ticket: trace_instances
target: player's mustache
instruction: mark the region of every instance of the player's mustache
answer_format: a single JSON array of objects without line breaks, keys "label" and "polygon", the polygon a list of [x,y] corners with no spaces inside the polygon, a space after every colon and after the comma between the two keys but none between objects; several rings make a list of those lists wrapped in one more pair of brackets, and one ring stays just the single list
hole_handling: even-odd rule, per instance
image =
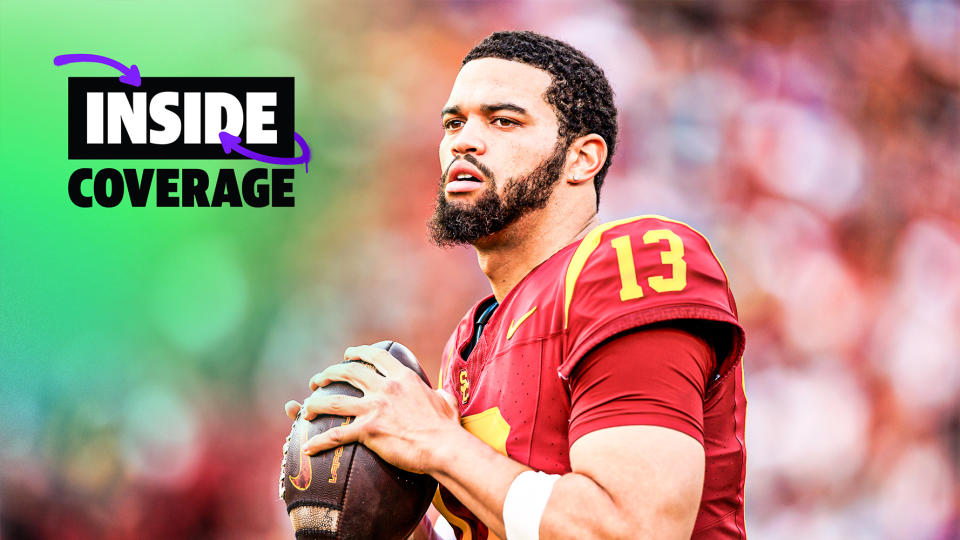
[{"label": "player's mustache", "polygon": [[494,182],[494,175],[492,171],[483,164],[472,154],[464,154],[464,155],[456,157],[446,166],[441,177],[441,186],[445,184],[447,181],[448,174],[450,169],[458,160],[462,159],[475,166],[487,180]]}]

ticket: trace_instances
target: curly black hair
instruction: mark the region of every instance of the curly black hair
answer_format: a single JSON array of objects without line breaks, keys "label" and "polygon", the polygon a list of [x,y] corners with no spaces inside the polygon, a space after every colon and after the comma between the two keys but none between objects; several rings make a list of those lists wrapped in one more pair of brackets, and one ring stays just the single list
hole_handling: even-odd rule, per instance
[{"label": "curly black hair", "polygon": [[545,94],[545,100],[555,109],[560,127],[559,135],[565,147],[578,137],[592,133],[600,135],[606,143],[608,150],[606,160],[594,179],[598,205],[602,184],[615,150],[618,129],[616,108],[612,89],[601,68],[579,50],[562,41],[529,31],[504,31],[493,33],[476,46],[464,57],[462,65],[477,59],[491,57],[524,63],[548,72],[553,79]]}]

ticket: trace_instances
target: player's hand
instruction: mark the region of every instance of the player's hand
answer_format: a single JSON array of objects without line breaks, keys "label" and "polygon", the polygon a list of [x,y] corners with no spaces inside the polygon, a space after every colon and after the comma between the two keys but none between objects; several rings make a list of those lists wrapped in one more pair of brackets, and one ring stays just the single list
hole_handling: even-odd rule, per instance
[{"label": "player's hand", "polygon": [[300,403],[294,400],[290,400],[285,405],[285,411],[290,420],[295,421],[302,407]]},{"label": "player's hand", "polygon": [[[304,401],[304,418],[308,421],[321,414],[357,417],[350,424],[334,427],[305,442],[304,449],[309,455],[352,442],[360,442],[397,467],[416,473],[429,473],[433,465],[432,453],[451,430],[459,430],[458,413],[455,398],[442,390],[434,391],[413,371],[405,366],[385,350],[370,346],[348,347],[344,355],[345,363],[333,365],[310,379],[310,391],[337,381],[347,383],[364,392],[362,397],[339,395],[314,395]],[[294,401],[286,405],[287,415],[295,418],[299,407]]]}]

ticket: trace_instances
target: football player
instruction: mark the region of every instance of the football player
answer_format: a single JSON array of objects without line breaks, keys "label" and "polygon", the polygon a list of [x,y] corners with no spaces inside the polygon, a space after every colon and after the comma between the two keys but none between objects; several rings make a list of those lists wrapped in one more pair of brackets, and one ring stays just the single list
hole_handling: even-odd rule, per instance
[{"label": "football player", "polygon": [[[470,308],[447,341],[442,361],[441,390],[433,391],[387,352],[367,346],[347,348],[344,358],[374,364],[379,374],[355,362],[333,365],[310,379],[311,388],[345,380],[365,392],[362,398],[339,396],[312,397],[305,402],[307,419],[323,413],[357,416],[354,422],[313,437],[303,447],[310,454],[358,440],[398,467],[432,475],[442,484],[433,502],[460,539],[623,538],[744,538],[745,406],[741,367],[744,336],[724,271],[705,237],[685,224],[659,216],[640,216],[601,224],[596,217],[600,191],[617,141],[616,111],[609,82],[593,61],[566,43],[530,32],[497,32],[468,52],[442,112],[443,137],[439,150],[442,175],[431,232],[438,245],[472,243],[493,292]],[[293,419],[301,405],[290,401],[286,410]]]}]

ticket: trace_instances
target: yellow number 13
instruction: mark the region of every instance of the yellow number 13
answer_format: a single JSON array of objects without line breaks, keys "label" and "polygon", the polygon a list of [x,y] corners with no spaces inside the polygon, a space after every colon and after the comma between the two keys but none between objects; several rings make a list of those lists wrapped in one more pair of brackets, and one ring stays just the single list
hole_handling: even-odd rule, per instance
[{"label": "yellow number 13", "polygon": [[[661,252],[661,264],[672,266],[672,277],[652,276],[647,279],[649,286],[658,293],[680,291],[686,287],[686,264],[683,259],[684,253],[684,247],[681,238],[674,232],[666,229],[648,230],[643,236],[644,244],[658,243],[667,240],[670,249]],[[621,281],[620,299],[625,301],[643,297],[643,291],[638,282],[631,244],[629,235],[614,238],[611,242],[612,246],[616,251]]]}]

